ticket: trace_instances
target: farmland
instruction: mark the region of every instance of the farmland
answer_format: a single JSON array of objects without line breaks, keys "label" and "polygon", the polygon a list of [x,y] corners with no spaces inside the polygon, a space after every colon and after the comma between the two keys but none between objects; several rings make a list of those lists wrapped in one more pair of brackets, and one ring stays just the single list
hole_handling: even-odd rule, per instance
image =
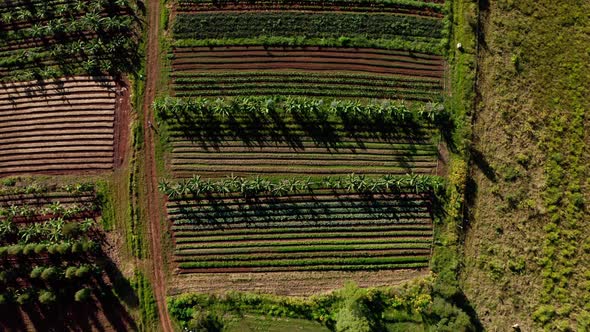
[{"label": "farmland", "polygon": [[444,56],[449,34],[448,7],[440,1],[198,1],[175,1],[167,28],[164,80],[166,91],[151,104],[157,124],[154,131],[164,163],[160,171],[160,190],[164,195],[173,251],[169,257],[174,273],[169,288],[172,293],[192,291],[221,294],[227,289],[291,295],[308,295],[343,287],[342,275],[365,286],[390,285],[428,273],[433,248],[436,212],[446,166],[445,131],[450,130],[450,112],[444,103],[446,62]]},{"label": "farmland", "polygon": [[[11,306],[0,321],[2,329],[20,329],[28,323],[38,329],[59,328],[72,324],[71,328],[85,324],[96,327],[103,325],[115,329],[125,329],[134,328],[135,324],[124,306],[115,297],[111,288],[116,279],[116,269],[103,251],[104,235],[100,229],[101,204],[92,183],[74,183],[61,186],[31,182],[25,183],[16,178],[0,188],[0,263],[2,267],[0,274],[0,305]],[[60,321],[61,315],[73,315],[77,321],[66,323]]]},{"label": "farmland", "polygon": [[436,174],[438,162],[438,138],[436,126],[445,121],[445,115],[436,104],[424,104],[409,106],[402,103],[373,103],[364,105],[356,102],[329,101],[299,98],[242,98],[226,100],[186,100],[170,98],[157,100],[154,104],[159,119],[166,122],[172,152],[171,169],[175,176],[190,177],[194,172],[206,176],[219,177],[232,173],[239,175],[271,174],[276,175],[340,175],[354,172],[362,166],[365,174]]},{"label": "farmland", "polygon": [[130,71],[136,66],[137,58],[136,48],[138,23],[135,15],[136,5],[130,1],[66,1],[52,2],[32,0],[6,2],[0,6],[0,52],[1,56],[0,67],[0,81],[24,81],[42,78],[48,78],[87,73],[97,74],[106,72],[113,74]]},{"label": "farmland", "polygon": [[110,77],[91,77],[80,76],[63,79],[49,80],[40,83],[36,81],[1,84],[0,90],[0,175],[8,175],[24,173],[40,173],[89,172],[103,171],[112,169],[116,159],[121,158],[120,151],[115,148],[114,139],[124,132],[124,127],[116,128],[114,124],[124,121],[124,106],[121,102],[122,86]]}]

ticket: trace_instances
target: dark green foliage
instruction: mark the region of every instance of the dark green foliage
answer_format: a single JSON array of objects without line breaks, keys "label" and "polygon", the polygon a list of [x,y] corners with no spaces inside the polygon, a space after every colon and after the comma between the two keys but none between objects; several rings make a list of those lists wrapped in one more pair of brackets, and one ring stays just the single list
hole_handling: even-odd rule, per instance
[{"label": "dark green foliage", "polygon": [[25,245],[23,249],[23,254],[26,255],[30,255],[34,253],[35,252],[36,244],[32,243],[28,243],[30,244]]},{"label": "dark green foliage", "polygon": [[80,232],[80,228],[78,223],[76,222],[68,222],[70,223],[65,223],[62,229],[62,233],[65,238],[74,238],[78,236]]},{"label": "dark green foliage", "polygon": [[77,277],[82,278],[87,276],[91,273],[91,269],[90,267],[86,265],[79,266],[75,274],[76,276]]},{"label": "dark green foliage", "polygon": [[44,272],[45,268],[42,266],[38,266],[34,268],[33,269],[30,274],[30,278],[35,279],[40,278],[42,273]]},{"label": "dark green foliage", "polygon": [[57,247],[57,252],[62,255],[64,255],[70,252],[71,248],[71,244],[66,242],[59,244],[58,249]]},{"label": "dark green foliage", "polygon": [[76,273],[78,270],[78,268],[74,266],[69,266],[65,271],[65,278],[68,279],[73,279],[75,276],[76,278]]},{"label": "dark green foliage", "polygon": [[48,290],[43,290],[39,292],[39,294],[38,298],[40,303],[45,304],[50,304],[55,302],[57,298],[55,294],[52,291]]},{"label": "dark green foliage", "polygon": [[75,293],[75,300],[79,302],[83,302],[88,300],[90,298],[91,294],[91,290],[88,288],[83,288],[81,289]]},{"label": "dark green foliage", "polygon": [[34,250],[35,254],[41,254],[47,251],[47,245],[43,244],[37,244]]},{"label": "dark green foliage", "polygon": [[410,40],[439,39],[443,37],[443,23],[439,20],[410,16],[374,14],[314,13],[263,13],[243,12],[228,14],[224,13],[192,14],[179,14],[176,18],[173,28],[174,38],[194,38],[198,39],[217,38],[236,38],[251,37],[260,35],[289,37],[294,36],[302,36],[324,38],[338,38],[342,36],[369,36],[376,39],[406,38]]},{"label": "dark green foliage", "polygon": [[59,278],[59,272],[57,268],[53,267],[46,267],[41,274],[41,279],[45,280],[46,281],[54,281]]},{"label": "dark green foliage", "polygon": [[30,303],[32,300],[31,292],[30,292],[27,290],[25,290],[25,291],[16,297],[16,302],[21,305],[24,305]]}]

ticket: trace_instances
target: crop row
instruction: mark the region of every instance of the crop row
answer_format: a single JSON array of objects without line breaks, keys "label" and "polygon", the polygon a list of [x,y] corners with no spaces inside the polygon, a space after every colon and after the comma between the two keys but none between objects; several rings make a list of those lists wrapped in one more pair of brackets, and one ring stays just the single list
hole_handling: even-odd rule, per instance
[{"label": "crop row", "polygon": [[[5,81],[39,79],[74,74],[87,73],[98,74],[107,72],[116,73],[134,68],[137,58],[137,38],[135,32],[139,22],[134,14],[135,4],[125,0],[119,1],[77,1],[57,3],[35,3],[9,4],[4,11],[0,11],[0,20],[3,26],[0,33],[0,49],[2,53],[0,64],[0,80]],[[11,5],[21,7],[11,9]]]},{"label": "crop row", "polygon": [[174,39],[194,38],[199,39],[215,38],[242,38],[262,35],[291,37],[301,35],[320,38],[338,38],[342,36],[370,36],[375,39],[384,39],[402,37],[412,40],[416,37],[435,39],[443,38],[443,25],[440,20],[410,16],[373,14],[327,13],[281,13],[277,12],[265,13],[242,12],[241,13],[178,14],[173,26]]},{"label": "crop row", "polygon": [[404,263],[428,263],[428,257],[418,256],[411,256],[407,257],[387,257],[369,258],[361,257],[357,258],[309,259],[276,260],[246,261],[231,262],[223,261],[210,261],[184,262],[179,264],[180,268],[220,268],[243,267],[289,267],[289,268],[305,266],[332,266],[363,265],[395,264]]},{"label": "crop row", "polygon": [[235,0],[179,0],[177,7],[180,12],[199,11],[230,10],[287,10],[291,9],[302,10],[322,10],[329,11],[333,10],[344,11],[383,12],[404,13],[428,16],[442,17],[445,8],[441,4],[410,0],[255,0],[257,1]]},{"label": "crop row", "polygon": [[192,249],[185,245],[181,248],[176,250],[175,253],[178,256],[191,256],[196,257],[200,255],[250,254],[262,254],[273,253],[282,254],[313,252],[355,252],[353,251],[363,252],[389,250],[419,250],[430,249],[430,243],[424,242],[418,242],[414,243],[394,243],[390,244],[386,243],[378,244],[356,244],[328,245],[308,245],[302,246],[298,245],[290,246],[286,245],[281,247],[258,247],[254,246],[238,248],[224,248],[202,249]]}]

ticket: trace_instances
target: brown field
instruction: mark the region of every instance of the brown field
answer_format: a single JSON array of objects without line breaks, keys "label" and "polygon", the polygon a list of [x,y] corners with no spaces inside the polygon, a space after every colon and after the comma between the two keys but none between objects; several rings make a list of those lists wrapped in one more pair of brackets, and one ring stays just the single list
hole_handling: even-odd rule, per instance
[{"label": "brown field", "polygon": [[[124,83],[119,83],[108,77],[72,77],[64,79],[40,82],[36,81],[4,84],[0,85],[0,172],[2,176],[26,173],[48,173],[52,174],[76,172],[93,172],[113,169],[114,160],[119,161],[124,152],[124,144],[119,144],[126,139],[126,123],[128,108],[128,93]],[[116,149],[114,143],[116,138],[120,138]]]}]

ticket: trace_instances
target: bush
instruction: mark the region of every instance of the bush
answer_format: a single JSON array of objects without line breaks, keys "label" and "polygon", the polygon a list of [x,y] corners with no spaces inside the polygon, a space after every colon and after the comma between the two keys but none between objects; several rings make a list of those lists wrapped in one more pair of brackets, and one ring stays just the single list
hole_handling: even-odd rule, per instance
[{"label": "bush", "polygon": [[8,298],[7,294],[0,294],[0,305],[6,304],[8,302]]},{"label": "bush", "polygon": [[47,246],[44,244],[37,244],[35,247],[34,251],[36,254],[40,254],[45,252],[47,250]]},{"label": "bush", "polygon": [[84,288],[79,290],[75,293],[75,300],[79,302],[83,302],[88,300],[89,299],[91,294],[91,290],[88,288]]},{"label": "bush", "polygon": [[26,245],[25,245],[23,249],[23,254],[25,255],[29,255],[33,253],[34,253],[36,245],[36,244],[31,243]]},{"label": "bush", "polygon": [[75,274],[77,278],[78,277],[84,277],[89,275],[90,273],[90,267],[86,265],[79,266]]},{"label": "bush", "polygon": [[49,245],[47,248],[48,253],[53,255],[58,253],[59,251],[59,245],[57,244],[52,244],[54,245]]},{"label": "bush", "polygon": [[98,251],[99,247],[99,245],[95,242],[91,240],[87,240],[82,243],[83,247],[83,250],[89,253],[95,253]]},{"label": "bush", "polygon": [[74,254],[79,254],[83,252],[84,252],[83,245],[83,244],[79,242],[76,242],[72,244],[71,248],[71,252]]},{"label": "bush", "polygon": [[45,268],[41,266],[37,266],[32,270],[30,274],[30,278],[35,279],[40,278],[42,273],[44,272]]},{"label": "bush", "polygon": [[22,254],[23,250],[23,246],[21,245],[13,245],[8,248],[8,254],[11,255],[18,255]]},{"label": "bush", "polygon": [[56,296],[52,291],[46,290],[44,290],[40,292],[38,298],[40,303],[45,304],[47,304],[52,303],[56,301]]},{"label": "bush", "polygon": [[59,275],[58,272],[58,270],[54,267],[49,267],[45,269],[44,270],[41,274],[41,279],[46,280],[44,281],[49,281],[57,279]]},{"label": "bush", "polygon": [[9,273],[6,271],[0,271],[0,283],[6,284],[9,280]]},{"label": "bush", "polygon": [[8,253],[9,248],[7,247],[0,247],[0,257],[6,257]]},{"label": "bush", "polygon": [[57,249],[58,253],[64,255],[70,252],[71,246],[69,243],[63,243],[59,245]]},{"label": "bush", "polygon": [[76,271],[77,273],[78,268],[74,266],[71,266],[67,268],[65,272],[65,278],[68,279],[73,279],[76,275]]},{"label": "bush", "polygon": [[31,302],[31,294],[28,292],[26,292],[21,294],[16,298],[16,302],[21,305],[24,305]]},{"label": "bush", "polygon": [[79,234],[80,229],[79,228],[79,224],[76,222],[65,223],[62,229],[62,234],[64,237],[72,239],[77,237]]}]

